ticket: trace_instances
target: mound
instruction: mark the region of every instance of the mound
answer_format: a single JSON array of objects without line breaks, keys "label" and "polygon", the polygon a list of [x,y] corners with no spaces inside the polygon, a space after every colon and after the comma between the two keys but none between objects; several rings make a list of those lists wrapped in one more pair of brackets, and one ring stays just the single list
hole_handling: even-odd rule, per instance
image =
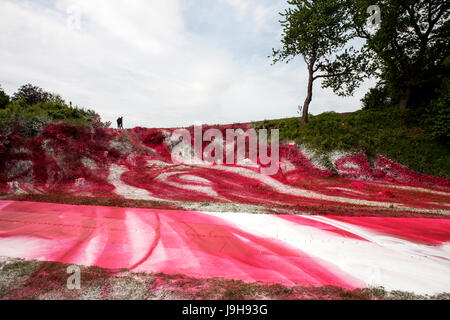
[{"label": "mound", "polygon": [[[194,141],[183,139],[176,135],[175,129],[157,129],[137,128],[120,131],[98,127],[54,123],[46,126],[40,135],[33,138],[25,138],[15,134],[0,137],[0,193],[48,194],[62,193],[68,195],[123,199],[150,200],[177,204],[182,208],[187,202],[250,205],[258,206],[263,211],[293,210],[321,214],[345,214],[351,208],[353,214],[384,214],[393,210],[398,213],[449,214],[450,181],[444,178],[434,177],[415,172],[381,155],[371,164],[363,151],[353,154],[332,151],[322,160],[314,151],[291,143],[281,143],[279,147],[279,159],[276,173],[270,176],[261,173],[264,166],[261,162],[261,147],[252,162],[247,144],[245,151],[246,161],[235,164],[225,164],[220,161],[173,162],[171,155],[175,148],[191,156],[194,152]],[[212,128],[224,134],[227,129],[250,129],[250,124],[236,124],[227,126],[203,127],[203,132]],[[212,141],[223,145],[224,156],[230,153],[236,154],[236,140],[231,141]],[[203,141],[201,147],[204,152],[212,142]],[[194,127],[187,128],[193,138]],[[332,167],[326,167],[320,163],[331,163]],[[271,150],[263,150],[267,155]]]}]

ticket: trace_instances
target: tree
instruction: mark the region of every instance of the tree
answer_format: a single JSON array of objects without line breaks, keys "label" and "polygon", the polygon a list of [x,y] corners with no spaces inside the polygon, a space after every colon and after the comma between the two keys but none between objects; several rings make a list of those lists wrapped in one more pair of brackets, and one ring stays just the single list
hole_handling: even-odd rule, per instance
[{"label": "tree", "polygon": [[46,101],[47,102],[51,102],[62,106],[66,106],[67,105],[65,101],[61,96],[61,95],[53,93],[44,92],[44,97]]},{"label": "tree", "polygon": [[57,104],[62,106],[66,106],[64,99],[58,94],[47,92],[41,88],[30,84],[22,85],[13,96],[13,101],[21,100],[23,99],[27,105],[33,105],[39,103],[46,103],[48,102]]},{"label": "tree", "polygon": [[28,105],[33,105],[37,103],[44,102],[46,102],[46,93],[40,88],[36,86],[34,86],[30,84],[26,84],[26,85],[21,86],[13,96],[11,100],[15,101],[23,99]]},{"label": "tree", "polygon": [[417,104],[422,101],[426,103],[432,99],[436,86],[440,86],[445,71],[443,65],[444,60],[450,53],[450,23],[449,19],[450,9],[450,0],[381,0],[377,2],[381,10],[382,20],[378,31],[373,34],[367,31],[366,24],[367,15],[366,10],[373,0],[354,0],[349,2],[354,28],[359,37],[366,39],[366,51],[381,63],[381,77],[393,91],[400,107],[407,108],[413,100]]},{"label": "tree", "polygon": [[364,77],[368,76],[374,69],[366,55],[346,44],[356,35],[352,31],[352,22],[349,18],[346,0],[292,0],[287,2],[291,7],[279,14],[284,18],[280,22],[283,28],[282,41],[282,48],[278,50],[272,49],[273,64],[282,61],[288,62],[298,55],[302,55],[307,65],[308,75],[307,95],[302,108],[302,122],[307,124],[309,106],[312,100],[314,80],[322,79],[322,87],[330,88],[339,95],[352,95]]},{"label": "tree", "polygon": [[0,109],[4,109],[9,103],[10,99],[8,95],[4,92],[2,88],[0,86]]}]

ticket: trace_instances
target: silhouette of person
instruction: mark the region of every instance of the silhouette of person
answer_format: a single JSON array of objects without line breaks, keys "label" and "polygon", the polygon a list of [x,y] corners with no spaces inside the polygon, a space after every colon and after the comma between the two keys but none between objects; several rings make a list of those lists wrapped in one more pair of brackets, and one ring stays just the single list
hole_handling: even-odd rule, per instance
[{"label": "silhouette of person", "polygon": [[119,117],[117,120],[117,125],[118,129],[123,129],[123,117]]}]

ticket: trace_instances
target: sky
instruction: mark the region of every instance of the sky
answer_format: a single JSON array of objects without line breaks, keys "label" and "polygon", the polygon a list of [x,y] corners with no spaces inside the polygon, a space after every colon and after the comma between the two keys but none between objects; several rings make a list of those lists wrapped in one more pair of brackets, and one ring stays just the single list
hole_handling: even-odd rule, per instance
[{"label": "sky", "polygon": [[[22,84],[31,83],[51,92],[59,93],[66,101],[78,106],[92,109],[99,113],[104,121],[114,122],[120,116],[124,116],[124,127],[175,127],[196,124],[222,124],[299,116],[297,106],[303,104],[306,95],[307,75],[306,65],[300,56],[288,64],[282,63],[271,65],[271,48],[280,48],[282,30],[279,13],[287,7],[286,0],[68,0],[0,0],[0,85],[11,96]],[[361,107],[360,100],[366,91],[376,83],[368,79],[352,97],[340,98],[328,89],[322,89],[319,82],[315,82],[313,100],[310,106],[310,113],[317,114],[327,111],[346,112],[355,111]]]}]

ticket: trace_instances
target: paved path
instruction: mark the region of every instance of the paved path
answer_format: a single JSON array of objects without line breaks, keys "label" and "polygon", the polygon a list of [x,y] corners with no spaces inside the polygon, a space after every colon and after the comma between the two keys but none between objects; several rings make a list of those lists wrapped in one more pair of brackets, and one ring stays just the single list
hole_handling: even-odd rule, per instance
[{"label": "paved path", "polygon": [[196,277],[220,277],[274,283],[309,285],[334,285],[350,288],[381,285],[390,290],[396,289],[430,294],[450,291],[450,219],[359,217],[341,217],[274,215],[260,215],[241,213],[204,213],[200,212],[68,205],[26,202],[0,201],[0,256],[43,260],[113,268],[125,268],[136,271],[178,273]]}]

